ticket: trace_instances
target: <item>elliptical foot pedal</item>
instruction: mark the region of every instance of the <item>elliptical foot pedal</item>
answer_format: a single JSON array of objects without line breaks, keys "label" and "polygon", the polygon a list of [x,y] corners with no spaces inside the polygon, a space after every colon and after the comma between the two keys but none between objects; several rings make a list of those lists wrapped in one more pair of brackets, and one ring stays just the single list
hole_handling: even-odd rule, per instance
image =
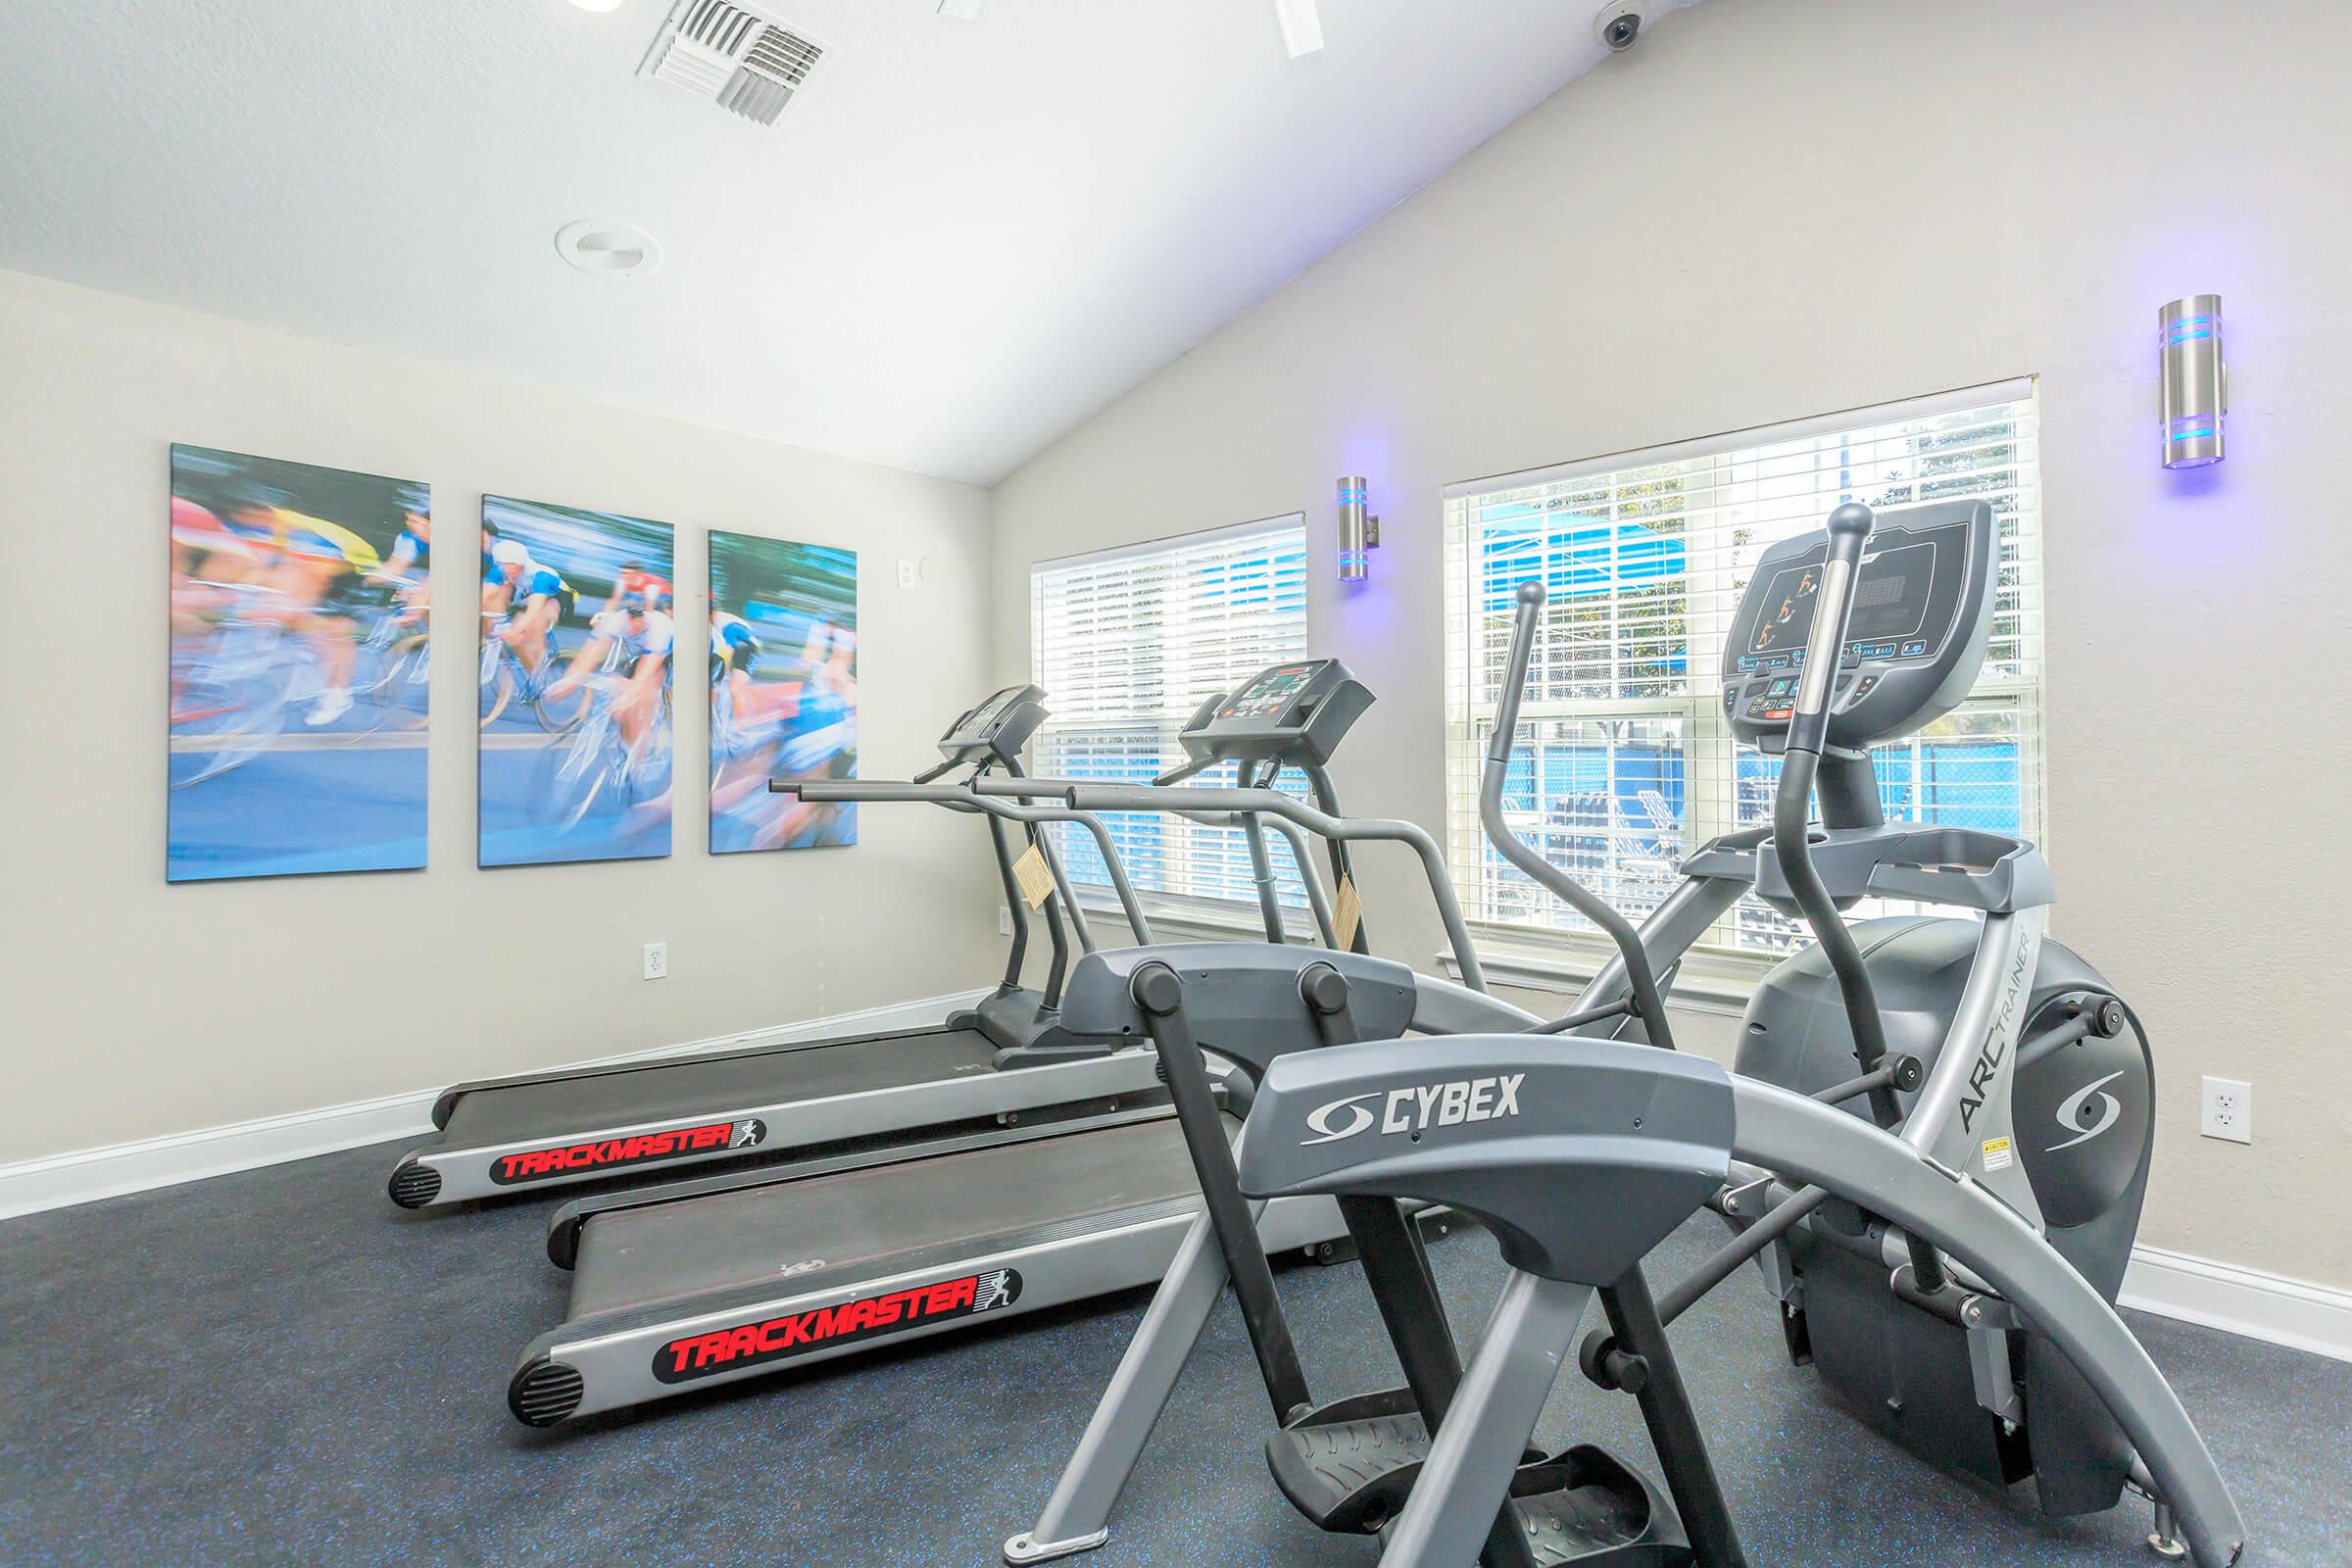
[{"label": "elliptical foot pedal", "polygon": [[1512,1508],[1525,1530],[1536,1568],[1558,1568],[1571,1563],[1587,1568],[1680,1568],[1692,1562],[1688,1541],[1671,1503],[1649,1479],[1596,1446],[1580,1444],[1554,1460],[1524,1466],[1513,1486]]},{"label": "elliptical foot pedal", "polygon": [[1323,1530],[1374,1534],[1398,1511],[1431,1447],[1427,1430],[1409,1390],[1392,1389],[1343,1399],[1297,1417],[1267,1439],[1268,1464],[1281,1491],[1299,1511]]}]

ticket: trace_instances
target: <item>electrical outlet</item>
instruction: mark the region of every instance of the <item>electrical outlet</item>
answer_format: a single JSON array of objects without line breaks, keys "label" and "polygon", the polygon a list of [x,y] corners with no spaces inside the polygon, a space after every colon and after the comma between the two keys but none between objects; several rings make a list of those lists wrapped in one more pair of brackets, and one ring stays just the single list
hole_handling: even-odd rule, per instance
[{"label": "electrical outlet", "polygon": [[668,972],[666,943],[658,942],[645,944],[643,950],[642,978],[649,981],[665,978]]},{"label": "electrical outlet", "polygon": [[1000,906],[998,919],[999,934],[1004,936],[1010,936],[1013,930],[1010,909],[1006,906]]},{"label": "electrical outlet", "polygon": [[2252,1143],[2251,1121],[2253,1095],[2251,1083],[2207,1076],[2202,1079],[2200,1133],[2205,1137],[2246,1144]]},{"label": "electrical outlet", "polygon": [[918,578],[918,561],[909,559],[901,559],[897,563],[898,585],[904,589],[916,587]]}]

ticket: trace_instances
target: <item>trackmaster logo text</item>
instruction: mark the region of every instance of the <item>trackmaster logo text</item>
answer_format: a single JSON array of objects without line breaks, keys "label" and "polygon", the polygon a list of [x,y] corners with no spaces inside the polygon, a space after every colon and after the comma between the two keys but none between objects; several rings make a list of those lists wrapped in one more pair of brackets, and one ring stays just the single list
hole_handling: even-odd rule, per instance
[{"label": "trackmaster logo text", "polygon": [[1007,1307],[1019,1298],[1022,1280],[1016,1270],[999,1269],[673,1340],[655,1351],[653,1373],[663,1384],[677,1384]]},{"label": "trackmaster logo text", "polygon": [[618,1138],[595,1140],[500,1155],[491,1162],[491,1181],[503,1186],[556,1178],[576,1173],[758,1147],[765,1138],[765,1124],[758,1118],[744,1118]]}]

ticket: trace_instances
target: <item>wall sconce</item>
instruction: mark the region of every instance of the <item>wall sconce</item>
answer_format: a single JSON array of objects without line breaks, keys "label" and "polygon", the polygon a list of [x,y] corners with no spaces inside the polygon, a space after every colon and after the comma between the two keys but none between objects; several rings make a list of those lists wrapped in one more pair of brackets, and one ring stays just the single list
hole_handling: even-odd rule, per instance
[{"label": "wall sconce", "polygon": [[1343,476],[1338,481],[1338,578],[1344,582],[1364,581],[1368,573],[1368,552],[1379,546],[1379,518],[1367,514],[1367,480],[1361,476]]},{"label": "wall sconce", "polygon": [[2224,418],[2228,402],[2228,373],[2223,355],[2223,324],[2220,295],[2189,296],[2164,305],[2159,312],[2164,465],[2168,468],[2197,467],[2220,463],[2224,457]]}]

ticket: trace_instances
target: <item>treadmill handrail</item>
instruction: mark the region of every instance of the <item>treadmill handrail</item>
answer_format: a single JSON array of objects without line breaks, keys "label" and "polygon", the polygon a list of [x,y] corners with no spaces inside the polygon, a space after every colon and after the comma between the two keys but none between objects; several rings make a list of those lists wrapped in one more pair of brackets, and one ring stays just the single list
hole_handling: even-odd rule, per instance
[{"label": "treadmill handrail", "polygon": [[[1066,805],[1033,806],[1015,804],[1021,798],[1054,799],[1067,794],[1065,788],[1014,791],[984,791],[962,784],[917,784],[880,780],[770,780],[770,793],[790,795],[811,803],[856,802],[921,803],[1026,823],[1072,822],[1091,832],[1102,857],[1124,915],[1139,947],[1152,945],[1155,939],[1106,826],[1097,817]],[[1057,853],[1044,843],[1046,859],[1087,952],[1097,951]],[[995,778],[984,775],[968,783],[1032,783],[1038,781]]]},{"label": "treadmill handrail", "polygon": [[1066,795],[1074,809],[1093,811],[1200,810],[1256,813],[1285,819],[1331,841],[1379,840],[1403,843],[1418,855],[1465,983],[1476,990],[1486,990],[1484,973],[1435,838],[1416,823],[1396,819],[1339,817],[1276,790],[1227,787],[1172,787],[1072,784]]},{"label": "treadmill handrail", "polygon": [[[1329,947],[1338,947],[1329,892],[1311,858],[1302,830],[1290,819],[1276,815],[1271,822],[1291,846],[1321,940]],[[1071,789],[1090,787],[1100,781],[1031,776],[1015,777],[982,774],[968,781],[974,795],[1024,800],[1049,799],[1065,802]],[[1169,808],[1167,812],[1205,826],[1226,830],[1241,830],[1247,813]]]},{"label": "treadmill handrail", "polygon": [[1045,799],[1059,800],[1065,798],[1069,788],[1083,781],[1061,778],[1031,776],[1011,777],[984,774],[970,780],[971,790],[976,794],[1028,800]]}]

